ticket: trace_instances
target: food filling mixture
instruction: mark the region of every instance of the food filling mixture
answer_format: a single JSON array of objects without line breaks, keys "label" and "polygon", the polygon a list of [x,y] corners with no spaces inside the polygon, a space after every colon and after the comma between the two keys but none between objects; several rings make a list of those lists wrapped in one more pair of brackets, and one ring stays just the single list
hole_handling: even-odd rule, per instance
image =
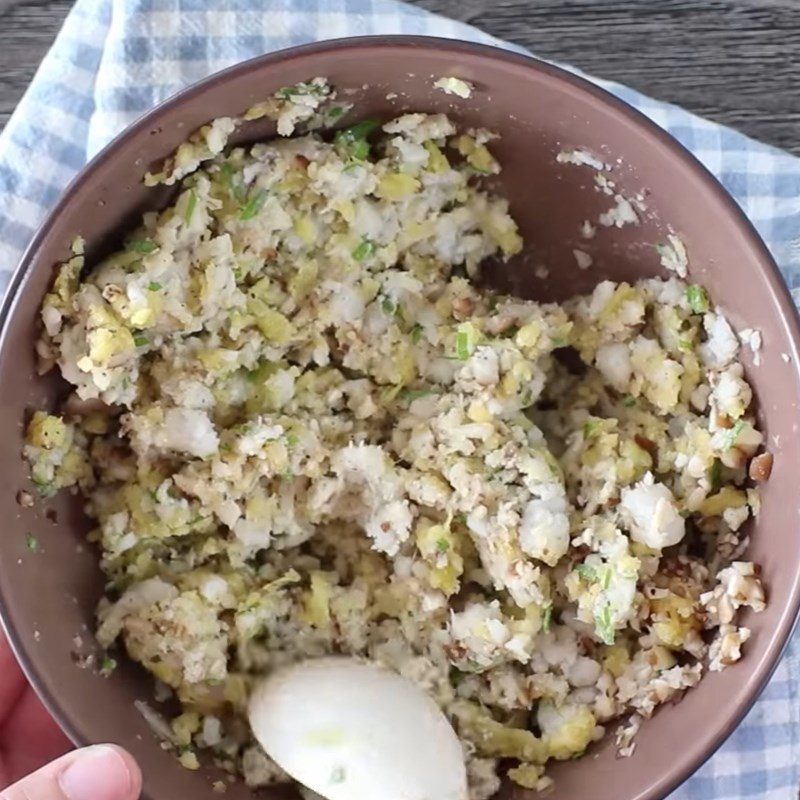
[{"label": "food filling mixture", "polygon": [[[123,248],[99,263],[85,264],[79,239],[43,304],[42,369],[56,365],[75,390],[56,415],[37,411],[29,422],[25,452],[41,494],[76,486],[83,493],[108,582],[98,613],[97,639],[104,648],[121,647],[156,677],[155,701],[141,707],[187,768],[197,768],[200,750],[254,787],[290,780],[254,742],[245,719],[246,701],[254,681],[280,665],[333,652],[363,657],[407,676],[437,700],[462,740],[472,800],[491,798],[505,775],[520,786],[544,789],[548,761],[576,758],[610,726],[624,755],[641,721],[703,676],[737,660],[750,632],[737,624],[737,609],[765,607],[757,566],[741,559],[748,542],[740,527],[758,511],[758,494],[747,480],[768,478],[772,456],[762,453],[735,332],[702,288],[674,277],[629,283],[600,282],[591,294],[553,305],[497,294],[473,284],[484,260],[511,258],[523,245],[505,200],[486,191],[484,176],[499,173],[488,130],[458,130],[446,116],[410,113],[381,124],[365,121],[333,133],[310,133],[231,150],[224,145],[236,122],[221,119],[196,134],[149,182],[175,184],[177,195],[166,211],[146,214]],[[282,91],[255,113],[272,114],[284,135],[334,97],[320,79]],[[170,719],[157,703],[177,697],[183,712]]]}]

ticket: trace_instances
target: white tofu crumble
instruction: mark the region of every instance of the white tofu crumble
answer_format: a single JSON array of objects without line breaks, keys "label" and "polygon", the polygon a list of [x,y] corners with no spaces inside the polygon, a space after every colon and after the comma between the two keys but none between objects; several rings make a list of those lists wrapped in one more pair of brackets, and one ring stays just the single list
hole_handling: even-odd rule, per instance
[{"label": "white tofu crumble", "polygon": [[569,164],[580,166],[588,166],[598,171],[608,170],[608,166],[603,162],[601,158],[585,149],[577,148],[579,149],[562,150],[557,154],[556,159],[558,163]]},{"label": "white tofu crumble", "polygon": [[[253,788],[291,781],[254,742],[244,714],[253,682],[281,665],[335,652],[373,660],[414,680],[437,701],[463,742],[471,800],[488,800],[505,776],[523,788],[546,790],[548,761],[577,758],[616,721],[622,754],[633,752],[635,731],[659,706],[741,656],[750,632],[736,623],[740,608],[764,609],[764,593],[755,564],[740,560],[759,501],[746,470],[761,456],[757,475],[769,475],[739,354],[739,338],[701,286],[685,284],[688,256],[676,236],[660,254],[671,277],[629,283],[600,282],[591,293],[556,305],[502,295],[473,283],[492,260],[513,258],[524,247],[506,200],[485,190],[482,177],[500,172],[487,130],[460,132],[446,116],[414,113],[381,123],[363,120],[328,135],[310,133],[230,149],[225,139],[241,120],[219,121],[203,128],[149,180],[177,186],[172,206],[145,216],[119,252],[87,265],[81,243],[61,268],[41,310],[44,329],[36,349],[44,365],[57,365],[75,390],[59,414],[33,413],[24,451],[40,495],[77,487],[84,495],[108,584],[98,610],[97,639],[105,649],[122,648],[153,675],[159,698],[172,697],[183,709],[173,718],[139,707],[186,768],[197,768],[202,753]],[[325,81],[315,79],[281,91],[242,118],[271,117],[282,135],[348,114]],[[619,195],[604,224],[612,228],[638,220],[632,204]],[[600,158],[579,149],[559,153],[560,162],[605,168]],[[460,78],[441,78],[436,87],[466,97]],[[757,330],[739,334],[754,354],[761,346]],[[591,267],[591,255],[574,249],[577,268]],[[597,230],[587,220],[580,234],[590,240]]]},{"label": "white tofu crumble", "polygon": [[451,76],[438,78],[434,83],[434,87],[441,90],[447,94],[457,96],[463,99],[471,98],[474,87],[470,82]]}]

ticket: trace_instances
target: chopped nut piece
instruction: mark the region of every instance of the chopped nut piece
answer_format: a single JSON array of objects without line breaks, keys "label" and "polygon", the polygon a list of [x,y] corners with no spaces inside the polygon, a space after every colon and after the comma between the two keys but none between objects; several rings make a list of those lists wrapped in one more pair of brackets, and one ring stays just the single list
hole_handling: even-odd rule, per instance
[{"label": "chopped nut piece", "polygon": [[773,463],[773,454],[766,452],[754,457],[751,461],[749,467],[749,476],[752,480],[760,482],[768,480],[771,474]]}]

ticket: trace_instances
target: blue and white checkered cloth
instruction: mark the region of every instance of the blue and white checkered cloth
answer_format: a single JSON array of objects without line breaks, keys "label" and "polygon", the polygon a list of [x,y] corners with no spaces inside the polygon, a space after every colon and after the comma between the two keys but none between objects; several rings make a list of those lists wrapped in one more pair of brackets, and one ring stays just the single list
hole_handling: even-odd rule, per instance
[{"label": "blue and white checkered cloth", "polygon": [[[62,30],[0,138],[0,294],[29,239],[68,181],[102,146],[146,110],[187,85],[229,65],[263,53],[311,41],[356,35],[402,33],[466,39],[519,50],[471,27],[392,0],[77,0]],[[596,82],[646,114],[678,139],[712,171],[743,208],[769,246],[791,288],[800,287],[800,159],[612,82]],[[670,800],[797,800],[800,777],[800,635],[793,642],[765,692],[738,729],[712,759],[671,796]]]}]

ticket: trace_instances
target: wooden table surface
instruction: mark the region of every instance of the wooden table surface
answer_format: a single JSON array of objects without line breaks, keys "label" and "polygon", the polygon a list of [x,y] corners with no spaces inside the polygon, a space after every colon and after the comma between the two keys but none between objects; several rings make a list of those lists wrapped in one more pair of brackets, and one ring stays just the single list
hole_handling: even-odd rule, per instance
[{"label": "wooden table surface", "polygon": [[[800,154],[800,0],[411,0],[421,6],[472,23],[497,36],[522,44],[540,56],[576,65],[593,74],[618,80],[659,98],[674,102],[705,116],[737,128],[754,137]],[[0,129],[10,115],[72,4],[71,0],[0,0]]]}]

